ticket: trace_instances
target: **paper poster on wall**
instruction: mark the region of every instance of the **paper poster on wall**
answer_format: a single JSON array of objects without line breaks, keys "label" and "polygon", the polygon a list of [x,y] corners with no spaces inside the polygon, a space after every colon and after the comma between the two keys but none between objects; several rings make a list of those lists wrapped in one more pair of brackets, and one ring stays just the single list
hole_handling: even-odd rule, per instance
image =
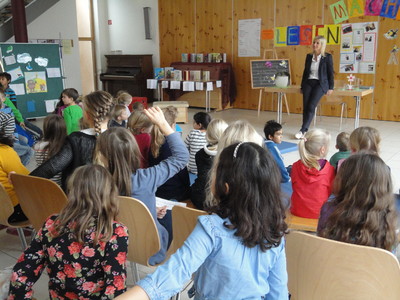
[{"label": "paper poster on wall", "polygon": [[61,77],[61,73],[60,68],[46,68],[47,76],[49,78],[57,78]]},{"label": "paper poster on wall", "polygon": [[46,110],[47,113],[51,113],[55,111],[55,108],[57,104],[59,101],[59,99],[53,99],[51,100],[45,100],[45,104]]},{"label": "paper poster on wall", "polygon": [[[342,24],[342,34],[340,64],[340,73],[374,73],[375,69],[377,42],[378,22],[369,22],[367,23],[362,23]],[[352,53],[353,55],[346,56],[345,53]],[[349,30],[350,26],[352,30]]]},{"label": "paper poster on wall", "polygon": [[13,89],[16,95],[25,95],[25,88],[23,83],[19,83],[17,84],[11,84],[9,85],[11,89]]},{"label": "paper poster on wall", "polygon": [[261,19],[247,19],[243,20],[238,20],[238,57],[260,57],[260,41],[261,23]]},{"label": "paper poster on wall", "polygon": [[26,103],[27,107],[27,111],[30,112],[35,112],[36,110],[36,105],[34,100],[28,100]]},{"label": "paper poster on wall", "polygon": [[20,67],[17,67],[17,68],[10,70],[8,70],[8,72],[11,76],[11,82],[13,82],[22,78],[24,78],[23,72],[22,71]]},{"label": "paper poster on wall", "polygon": [[398,53],[400,49],[395,45],[390,52],[390,55],[387,63],[388,65],[391,64],[398,65],[398,61],[397,54]]},{"label": "paper poster on wall", "polygon": [[48,59],[43,57],[42,57],[38,56],[40,57],[35,58],[35,62],[40,66],[43,67],[47,67],[48,63]]},{"label": "paper poster on wall", "polygon": [[17,54],[17,62],[20,64],[24,64],[28,63],[32,61],[32,58],[30,54],[28,53],[20,53],[22,54]]},{"label": "paper poster on wall", "polygon": [[363,50],[364,48],[363,57],[363,61],[371,62],[375,61],[376,53],[376,33],[368,33],[364,35],[364,45]]},{"label": "paper poster on wall", "polygon": [[12,55],[4,57],[4,61],[6,65],[12,65],[16,63],[16,60],[15,55]]},{"label": "paper poster on wall", "polygon": [[47,91],[47,82],[45,72],[40,71],[42,72],[25,72],[25,82],[27,93],[27,94],[34,93],[46,93]]},{"label": "paper poster on wall", "polygon": [[384,35],[385,38],[389,40],[392,40],[398,37],[397,36],[398,29],[391,29],[387,31]]}]

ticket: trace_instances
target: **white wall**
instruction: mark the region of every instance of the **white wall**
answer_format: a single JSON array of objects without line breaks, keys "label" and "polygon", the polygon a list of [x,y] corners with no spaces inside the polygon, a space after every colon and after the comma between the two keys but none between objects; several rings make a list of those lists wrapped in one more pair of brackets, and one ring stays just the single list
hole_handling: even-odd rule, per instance
[{"label": "white wall", "polygon": [[[72,53],[70,54],[63,55],[64,74],[66,78],[65,82],[66,88],[75,88],[80,92],[82,89],[79,62],[79,49],[75,1],[69,0],[60,0],[48,10],[30,24],[28,24],[28,39],[73,39],[73,44]],[[14,42],[14,38],[12,38],[7,42]]]},{"label": "white wall", "polygon": [[[104,55],[109,54],[115,50],[121,50],[123,54],[153,54],[153,66],[158,68],[160,59],[159,54],[158,12],[158,0],[96,0],[97,12],[98,18],[97,31],[98,47],[97,51],[100,55],[101,65],[102,72],[106,71]],[[143,7],[150,7],[150,23],[152,40],[147,40],[145,38]],[[112,25],[108,25],[108,20],[112,20]]]}]

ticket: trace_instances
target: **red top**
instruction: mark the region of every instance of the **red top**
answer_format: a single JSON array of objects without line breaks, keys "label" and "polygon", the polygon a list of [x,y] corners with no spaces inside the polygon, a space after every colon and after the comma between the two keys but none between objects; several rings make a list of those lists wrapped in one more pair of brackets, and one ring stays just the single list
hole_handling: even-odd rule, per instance
[{"label": "red top", "polygon": [[134,135],[142,156],[141,161],[141,168],[147,168],[148,166],[148,156],[150,149],[151,142],[151,138],[150,134],[146,133],[139,133],[141,134]]},{"label": "red top", "polygon": [[318,219],[322,205],[326,202],[332,191],[332,185],[335,174],[334,166],[333,168],[327,161],[320,171],[314,168],[308,168],[300,160],[293,164],[291,175],[293,191],[291,198],[291,213],[297,216],[307,218]]}]

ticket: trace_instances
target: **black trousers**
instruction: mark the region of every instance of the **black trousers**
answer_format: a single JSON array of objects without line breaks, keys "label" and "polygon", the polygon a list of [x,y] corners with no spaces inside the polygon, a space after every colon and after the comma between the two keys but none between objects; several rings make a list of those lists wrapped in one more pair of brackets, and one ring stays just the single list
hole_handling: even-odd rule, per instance
[{"label": "black trousers", "polygon": [[315,113],[315,109],[324,93],[319,83],[319,80],[313,79],[308,79],[305,84],[302,88],[303,98],[303,122],[300,131],[303,132],[307,132]]}]

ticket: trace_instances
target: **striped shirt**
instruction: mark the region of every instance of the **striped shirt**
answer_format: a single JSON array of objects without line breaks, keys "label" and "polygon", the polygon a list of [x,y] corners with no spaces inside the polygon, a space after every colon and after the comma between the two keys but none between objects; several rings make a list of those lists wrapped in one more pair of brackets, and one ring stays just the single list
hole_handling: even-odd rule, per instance
[{"label": "striped shirt", "polygon": [[0,111],[0,131],[2,131],[4,132],[6,136],[13,137],[15,129],[15,124],[14,117],[4,112]]},{"label": "striped shirt", "polygon": [[16,95],[14,91],[14,90],[9,87],[7,87],[4,91],[5,94],[7,98],[9,98],[11,100],[15,107],[17,107],[17,102]]},{"label": "striped shirt", "polygon": [[206,131],[203,132],[199,130],[193,129],[192,129],[189,134],[186,138],[185,143],[189,151],[190,155],[188,166],[188,170],[190,173],[197,174],[197,168],[195,160],[195,156],[197,152],[201,149],[207,144],[206,137]]},{"label": "striped shirt", "polygon": [[[48,142],[44,141],[40,141],[36,143],[33,148],[35,152],[35,159],[38,167],[44,163],[47,158],[47,152],[49,152],[45,148],[48,144]],[[61,179],[62,173],[60,172],[50,179],[59,185],[60,187],[61,185]]]}]

